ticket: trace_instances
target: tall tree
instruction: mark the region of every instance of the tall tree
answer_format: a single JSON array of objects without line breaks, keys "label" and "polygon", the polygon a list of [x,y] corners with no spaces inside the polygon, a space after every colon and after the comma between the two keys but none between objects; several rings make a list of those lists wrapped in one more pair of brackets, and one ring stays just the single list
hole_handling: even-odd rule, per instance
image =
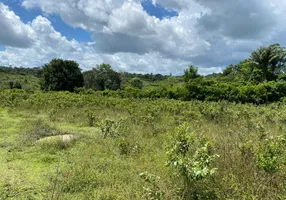
[{"label": "tall tree", "polygon": [[284,47],[282,47],[278,44],[274,44],[267,47],[261,47],[251,53],[250,60],[249,58],[250,63],[249,64],[254,66],[257,70],[260,70],[263,77],[262,76],[263,79],[268,81],[276,79],[278,74],[285,71],[286,63],[286,51]]},{"label": "tall tree", "polygon": [[84,72],[84,77],[85,87],[88,88],[95,90],[99,90],[102,91],[106,89],[113,90],[115,90],[120,89],[121,83],[121,79],[120,74],[113,70],[111,66],[108,64],[103,63],[103,64],[97,66],[91,70],[86,72]]},{"label": "tall tree", "polygon": [[83,87],[83,76],[79,67],[79,64],[76,62],[71,60],[53,59],[48,64],[44,65],[43,70],[43,72],[41,82],[41,87],[42,89],[47,91],[51,90],[56,91],[68,91],[73,92],[76,87]]},{"label": "tall tree", "polygon": [[198,68],[191,65],[192,66],[189,66],[186,70],[185,68],[183,77],[185,81],[186,82],[187,82],[192,79],[194,79],[200,77],[200,75],[198,73]]}]

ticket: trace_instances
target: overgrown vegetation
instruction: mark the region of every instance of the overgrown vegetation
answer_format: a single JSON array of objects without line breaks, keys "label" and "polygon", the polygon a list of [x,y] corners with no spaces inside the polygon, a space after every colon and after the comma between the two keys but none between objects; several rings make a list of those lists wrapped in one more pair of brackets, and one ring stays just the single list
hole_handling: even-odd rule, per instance
[{"label": "overgrown vegetation", "polygon": [[[82,75],[76,63],[72,61],[55,60],[47,65],[59,64],[60,69],[44,71],[41,79],[30,74],[35,72],[18,68],[0,68],[6,72],[1,74],[0,110],[0,199],[191,199],[195,200],[236,199],[286,199],[286,106],[285,102],[286,84],[284,77],[285,57],[285,49],[277,45],[257,49],[247,60],[234,66],[230,66],[221,73],[205,76],[198,75],[197,68],[190,66],[183,76],[177,77],[172,76],[119,73],[115,71],[107,64],[99,65],[94,69]],[[82,83],[84,77],[85,85],[68,84],[74,74],[69,73],[70,67],[74,68]],[[40,84],[46,77],[48,81],[44,92],[40,90]],[[19,70],[28,74],[18,74]]]},{"label": "overgrown vegetation", "polygon": [[[285,185],[286,181],[285,166],[286,162],[285,145],[285,117],[286,105],[282,103],[275,103],[268,105],[236,104],[225,101],[219,102],[182,101],[163,99],[136,99],[107,97],[96,94],[79,94],[66,92],[28,93],[21,90],[5,90],[0,93],[0,101],[1,137],[0,141],[1,167],[0,196],[5,199],[39,199],[43,198],[56,199],[175,199],[286,199]],[[74,140],[63,140],[63,136],[71,135]],[[58,136],[58,140],[48,140]]]}]

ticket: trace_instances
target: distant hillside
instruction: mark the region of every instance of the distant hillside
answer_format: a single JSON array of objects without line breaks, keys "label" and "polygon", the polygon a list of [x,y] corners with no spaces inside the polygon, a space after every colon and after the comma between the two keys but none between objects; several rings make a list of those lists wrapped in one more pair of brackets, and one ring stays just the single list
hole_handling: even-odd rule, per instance
[{"label": "distant hillside", "polygon": [[41,75],[41,68],[26,68],[8,67],[0,66],[0,89],[5,89],[20,88],[24,89],[28,91],[33,91],[38,90],[40,89],[39,78]]}]

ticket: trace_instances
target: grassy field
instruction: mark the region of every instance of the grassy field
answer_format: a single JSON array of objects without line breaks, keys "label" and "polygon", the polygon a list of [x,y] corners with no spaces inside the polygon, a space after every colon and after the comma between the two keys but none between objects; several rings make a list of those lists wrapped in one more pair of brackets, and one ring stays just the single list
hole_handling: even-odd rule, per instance
[{"label": "grassy field", "polygon": [[[94,95],[75,94],[66,92],[34,93],[30,94],[19,90],[5,90],[0,92],[0,199],[286,199],[286,134],[286,104],[280,103],[267,105],[237,104],[226,102],[203,102],[197,101],[185,102],[173,100],[123,99]],[[63,136],[68,136],[70,140],[63,140]]]}]

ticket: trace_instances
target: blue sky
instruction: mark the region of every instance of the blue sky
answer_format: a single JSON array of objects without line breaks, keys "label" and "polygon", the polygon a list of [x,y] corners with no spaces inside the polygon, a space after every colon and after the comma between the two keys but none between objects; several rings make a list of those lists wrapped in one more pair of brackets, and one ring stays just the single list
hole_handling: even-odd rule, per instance
[{"label": "blue sky", "polygon": [[142,5],[144,9],[149,15],[154,16],[160,19],[174,17],[174,16],[178,16],[178,14],[175,10],[167,9],[163,7],[159,4],[157,4],[153,5],[151,0],[147,0],[142,2],[141,1],[141,6]]},{"label": "blue sky", "polygon": [[251,0],[246,7],[243,1],[236,1],[222,0],[218,2],[195,0],[69,0],[62,1],[54,0],[0,0],[0,38],[0,65],[5,65],[33,67],[45,64],[55,57],[66,59],[72,59],[78,62],[83,70],[87,70],[103,62],[111,64],[117,71],[123,71],[144,73],[181,74],[185,68],[191,65],[197,66],[201,74],[207,74],[220,71],[230,64],[235,64],[248,57],[250,53],[258,47],[276,43],[286,46],[285,34],[286,28],[285,22],[286,2],[281,0]]}]

